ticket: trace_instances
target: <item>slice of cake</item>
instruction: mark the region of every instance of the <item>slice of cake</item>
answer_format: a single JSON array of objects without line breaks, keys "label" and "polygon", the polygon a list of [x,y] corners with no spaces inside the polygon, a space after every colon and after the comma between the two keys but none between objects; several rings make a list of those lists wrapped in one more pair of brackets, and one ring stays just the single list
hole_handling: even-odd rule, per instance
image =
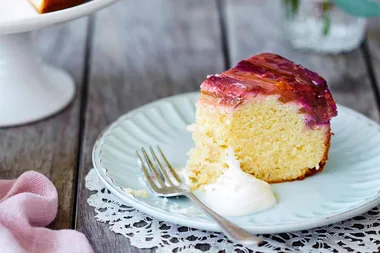
[{"label": "slice of cake", "polygon": [[240,62],[235,67],[220,74],[208,76],[201,86],[201,96],[197,103],[196,122],[188,128],[192,133],[195,146],[189,153],[189,159],[185,171],[193,189],[197,189],[201,185],[213,183],[228,167],[226,162],[227,150],[231,148],[241,163],[241,169],[259,179],[272,183],[302,179],[306,176],[322,171],[327,160],[330,143],[330,119],[337,115],[336,105],[324,79],[317,74],[278,55],[267,53],[262,53]]},{"label": "slice of cake", "polygon": [[30,0],[30,1],[37,11],[41,14],[64,9],[72,7],[83,3],[87,1],[88,0]]}]

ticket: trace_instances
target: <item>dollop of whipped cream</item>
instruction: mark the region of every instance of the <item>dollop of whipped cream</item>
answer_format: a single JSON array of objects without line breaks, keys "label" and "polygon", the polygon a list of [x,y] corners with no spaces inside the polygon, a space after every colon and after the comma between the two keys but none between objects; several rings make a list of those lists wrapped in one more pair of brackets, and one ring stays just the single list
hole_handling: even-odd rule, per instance
[{"label": "dollop of whipped cream", "polygon": [[260,180],[253,176],[241,170],[240,163],[236,158],[233,149],[229,147],[227,151],[226,163],[228,164],[229,168],[214,183],[204,186],[203,189],[201,199],[206,205],[219,214],[225,216],[242,216],[263,211],[272,207],[277,203],[277,201],[270,185],[264,181]]}]

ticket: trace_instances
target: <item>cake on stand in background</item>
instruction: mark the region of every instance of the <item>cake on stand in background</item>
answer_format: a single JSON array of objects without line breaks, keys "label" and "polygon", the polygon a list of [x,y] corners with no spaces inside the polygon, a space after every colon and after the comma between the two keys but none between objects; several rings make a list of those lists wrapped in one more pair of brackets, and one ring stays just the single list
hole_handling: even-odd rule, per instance
[{"label": "cake on stand in background", "polygon": [[30,1],[39,13],[46,13],[60,10],[76,6],[85,2],[87,1],[85,0],[30,0]]},{"label": "cake on stand in background", "polygon": [[[25,124],[43,119],[56,113],[61,110],[71,102],[75,93],[75,85],[73,80],[69,74],[63,70],[40,61],[34,51],[29,31],[46,27],[85,16],[117,1],[118,0],[94,0],[90,1],[72,0],[32,0],[36,7],[42,12],[53,11],[45,14],[40,14],[33,6],[29,0],[13,0],[11,1],[0,1],[0,85],[1,89],[0,96],[0,127],[6,127]],[[67,2],[67,4],[58,5],[57,2]],[[56,12],[51,10],[62,9]],[[67,8],[72,5],[76,6]]]}]

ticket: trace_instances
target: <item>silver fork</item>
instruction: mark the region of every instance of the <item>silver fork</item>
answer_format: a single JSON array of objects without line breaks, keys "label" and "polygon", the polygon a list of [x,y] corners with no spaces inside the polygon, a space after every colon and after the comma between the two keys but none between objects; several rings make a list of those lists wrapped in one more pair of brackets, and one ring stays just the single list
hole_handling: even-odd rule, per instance
[{"label": "silver fork", "polygon": [[[141,151],[143,155],[142,157],[138,150],[136,153],[140,167],[145,176],[147,182],[152,191],[158,196],[166,197],[185,196],[191,200],[219,225],[221,229],[232,241],[245,245],[259,245],[263,243],[262,239],[253,235],[222,217],[202,203],[189,189],[181,180],[176,173],[164,155],[159,146],[157,146],[158,153],[161,159],[159,159],[151,146],[150,149],[152,160],[143,147]],[[154,163],[151,161],[154,160]]]}]

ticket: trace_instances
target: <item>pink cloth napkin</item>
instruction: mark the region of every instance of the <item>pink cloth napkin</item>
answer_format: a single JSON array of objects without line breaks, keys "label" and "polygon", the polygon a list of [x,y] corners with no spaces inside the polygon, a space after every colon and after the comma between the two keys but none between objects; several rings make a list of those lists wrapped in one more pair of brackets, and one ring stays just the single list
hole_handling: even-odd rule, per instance
[{"label": "pink cloth napkin", "polygon": [[64,230],[54,231],[43,227],[53,221],[57,214],[58,202],[58,198],[56,189],[49,179],[41,174],[34,171],[23,173],[17,180],[0,180],[0,253],[23,253],[27,252],[36,253],[88,253],[93,251],[85,236],[77,231],[71,230]]}]

